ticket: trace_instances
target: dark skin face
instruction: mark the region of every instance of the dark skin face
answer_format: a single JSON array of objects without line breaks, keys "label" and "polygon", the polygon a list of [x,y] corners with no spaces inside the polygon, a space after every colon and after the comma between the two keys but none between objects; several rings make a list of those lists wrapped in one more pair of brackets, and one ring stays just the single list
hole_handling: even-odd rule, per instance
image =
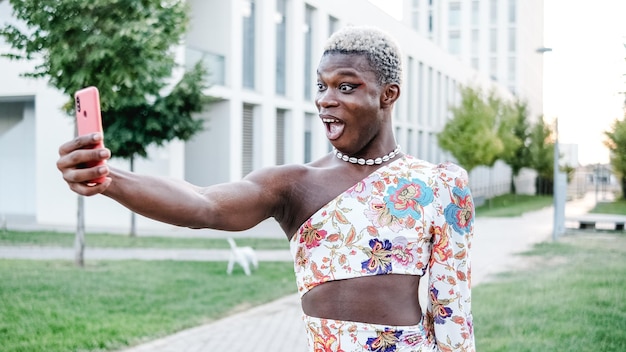
[{"label": "dark skin face", "polygon": [[[268,167],[253,172],[240,181],[201,187],[181,181],[132,173],[105,166],[80,169],[79,164],[109,159],[111,155],[107,149],[87,149],[99,141],[100,135],[76,137],[60,147],[57,165],[69,187],[75,192],[86,196],[103,194],[138,213],[156,220],[180,226],[238,231],[251,228],[267,218],[275,217],[289,239],[312,214],[335,197],[383,165],[364,166],[347,163],[329,154],[309,164]],[[338,150],[351,156],[367,158],[376,158],[387,154],[396,147],[391,120],[393,106],[400,93],[400,87],[396,84],[380,85],[366,58],[359,55],[331,54],[321,58],[318,71],[318,91],[316,104],[330,141]],[[303,296],[302,306],[305,313],[312,316],[393,325],[415,325],[421,317],[417,293],[420,277],[409,275],[383,275],[328,282],[317,286]],[[107,176],[102,184],[90,187],[88,181],[100,176]]]},{"label": "dark skin face", "polygon": [[356,157],[375,158],[388,153],[395,148],[395,140],[388,134],[391,121],[391,111],[393,104],[399,96],[399,88],[396,84],[379,85],[376,73],[372,69],[366,57],[362,55],[328,54],[321,58],[318,68],[318,90],[315,101],[320,116],[326,127],[327,137],[333,146],[343,153]]}]

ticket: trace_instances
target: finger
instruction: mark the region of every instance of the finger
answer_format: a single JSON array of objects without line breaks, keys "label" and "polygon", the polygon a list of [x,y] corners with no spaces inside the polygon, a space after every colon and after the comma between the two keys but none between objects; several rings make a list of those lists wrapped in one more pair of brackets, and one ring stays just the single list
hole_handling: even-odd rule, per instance
[{"label": "finger", "polygon": [[108,188],[112,181],[112,179],[108,177],[102,183],[98,184],[94,184],[86,182],[82,182],[68,183],[71,190],[81,195],[86,196],[91,196],[102,193]]},{"label": "finger", "polygon": [[62,156],[70,153],[76,150],[81,149],[95,145],[99,144],[102,141],[103,137],[101,133],[94,133],[87,135],[79,136],[70,141],[63,144],[59,147],[59,155]]},{"label": "finger", "polygon": [[66,169],[85,168],[85,164],[95,165],[110,158],[111,154],[110,150],[106,148],[100,148],[96,149],[79,149],[63,155],[57,160],[57,167],[62,173]]},{"label": "finger", "polygon": [[69,168],[60,168],[64,180],[68,183],[86,184],[92,182],[90,181],[108,175],[110,171],[107,165],[103,165],[86,168],[79,168],[75,167]]}]

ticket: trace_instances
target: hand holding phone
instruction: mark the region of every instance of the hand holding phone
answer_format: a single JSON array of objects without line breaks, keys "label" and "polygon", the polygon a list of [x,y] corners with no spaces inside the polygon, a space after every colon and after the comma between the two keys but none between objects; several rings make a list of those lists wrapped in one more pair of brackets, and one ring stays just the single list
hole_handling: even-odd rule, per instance
[{"label": "hand holding phone", "polygon": [[[80,90],[75,93],[75,105],[76,121],[78,133],[79,136],[90,134],[96,132],[103,133],[100,105],[99,93],[96,87],[91,86]],[[89,168],[104,165],[104,160],[87,163],[80,166],[83,168]],[[96,184],[104,182],[106,176],[103,176],[90,181],[90,185],[92,183]],[[102,140],[98,143],[93,145],[93,149],[104,148],[104,144]]]}]

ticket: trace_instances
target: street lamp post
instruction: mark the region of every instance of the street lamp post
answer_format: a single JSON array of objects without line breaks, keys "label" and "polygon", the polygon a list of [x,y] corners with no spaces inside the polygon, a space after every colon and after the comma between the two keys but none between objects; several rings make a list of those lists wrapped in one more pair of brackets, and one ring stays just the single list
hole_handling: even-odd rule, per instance
[{"label": "street lamp post", "polygon": [[[553,180],[553,195],[554,217],[553,230],[552,237],[555,242],[564,231],[565,213],[565,204],[567,188],[567,181],[565,173],[560,171],[559,163],[560,155],[558,133],[558,117],[555,121],[554,131],[555,135],[554,147]],[[552,52],[553,49],[548,47],[540,47],[536,49],[536,53],[543,54],[548,52]]]},{"label": "street lamp post", "polygon": [[553,196],[554,212],[553,239],[555,242],[564,231],[565,213],[565,206],[567,187],[567,181],[566,174],[560,171],[560,164],[559,162],[560,156],[558,132],[558,118],[555,118],[555,125],[554,157],[553,172]]}]

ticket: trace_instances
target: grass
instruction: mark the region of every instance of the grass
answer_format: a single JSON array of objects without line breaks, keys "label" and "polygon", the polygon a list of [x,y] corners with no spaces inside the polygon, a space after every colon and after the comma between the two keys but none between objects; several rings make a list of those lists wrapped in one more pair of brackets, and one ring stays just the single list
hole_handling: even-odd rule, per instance
[{"label": "grass", "polygon": [[506,194],[489,199],[482,206],[476,207],[476,217],[511,217],[520,216],[526,212],[540,209],[551,205],[554,202],[552,196],[519,195],[511,194]]},{"label": "grass", "polygon": [[[210,249],[229,249],[229,244],[225,239],[219,238],[197,238],[149,236],[132,237],[125,235],[103,234],[93,234],[89,233],[85,235],[86,246],[91,247],[126,248],[187,248]],[[29,232],[13,231],[0,232],[0,246],[22,245],[39,246],[50,246],[73,247],[75,234],[68,233],[45,231]],[[256,249],[289,249],[289,244],[286,238],[282,239],[254,238],[236,238],[237,246],[250,246]]]},{"label": "grass", "polygon": [[[123,248],[185,248],[208,249],[229,249],[228,242],[221,238],[198,238],[151,236],[142,236],[132,237],[124,235],[97,233],[89,233],[85,235],[86,247]],[[548,196],[504,195],[489,200],[485,205],[476,208],[476,216],[495,217],[506,217],[519,216],[525,212],[539,209],[552,204],[552,198]],[[50,246],[73,247],[75,234],[71,233],[48,231],[32,231],[28,232],[16,231],[0,231],[0,246],[24,245],[29,246]],[[250,246],[258,250],[269,249],[290,249],[287,239],[277,238],[237,238],[236,241],[239,246]]]},{"label": "grass", "polygon": [[[292,263],[261,263],[259,271],[249,277],[236,270],[232,277],[225,274],[227,262],[127,261],[103,261],[89,262],[85,269],[78,269],[69,261],[42,261],[0,260],[0,348],[3,352],[76,351],[112,351],[126,346],[173,333],[294,292]],[[555,243],[542,243],[526,255],[529,269],[502,275],[498,281],[476,286],[473,292],[473,306],[478,351],[622,351],[626,348],[626,235],[590,234],[565,236]],[[120,235],[86,234],[87,246],[100,247],[213,248],[228,248],[224,239],[143,237],[132,238]],[[551,198],[519,196],[503,196],[492,200],[492,204],[477,209],[478,216],[516,216],[525,211],[534,210],[550,205]],[[0,245],[73,245],[74,234],[48,232],[0,232]],[[276,239],[237,239],[238,244],[270,249],[288,248],[287,241]]]},{"label": "grass", "polygon": [[626,236],[617,234],[595,234],[569,235],[556,242],[541,243],[525,256],[529,265],[526,270],[501,275],[498,281],[481,285],[474,288],[472,297],[477,350],[484,352],[561,351],[579,352],[588,351],[618,352],[626,350],[626,264]]},{"label": "grass", "polygon": [[592,213],[615,214],[624,215],[626,214],[626,199],[620,199],[613,202],[598,202],[595,207],[591,212]]},{"label": "grass", "polygon": [[296,292],[292,263],[263,262],[253,276],[245,276],[242,271],[236,269],[231,276],[225,275],[227,262],[129,261],[103,261],[89,264],[85,269],[78,269],[69,261],[40,261],[0,260],[0,350],[6,352],[104,351],[118,349],[127,345],[162,336],[187,328]]}]

